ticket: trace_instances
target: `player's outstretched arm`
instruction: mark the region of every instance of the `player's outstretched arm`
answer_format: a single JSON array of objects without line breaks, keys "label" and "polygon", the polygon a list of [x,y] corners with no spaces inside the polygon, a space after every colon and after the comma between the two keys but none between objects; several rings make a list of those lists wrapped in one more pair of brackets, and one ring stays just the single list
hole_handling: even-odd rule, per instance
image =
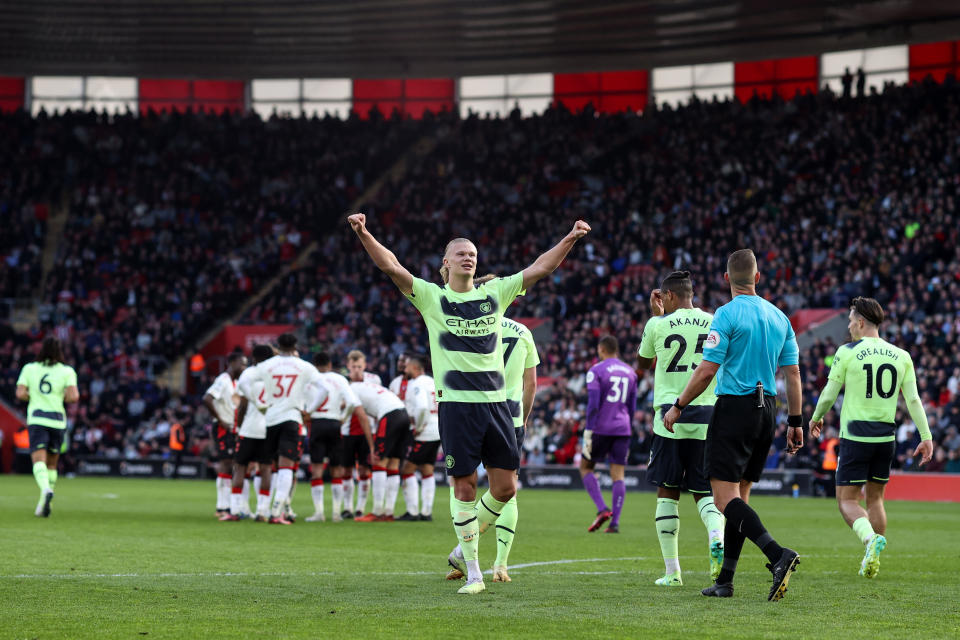
[{"label": "player's outstretched arm", "polygon": [[571,231],[555,246],[541,255],[528,267],[522,271],[523,278],[522,289],[527,289],[531,286],[551,273],[559,266],[577,241],[591,231],[591,227],[584,221],[578,220]]},{"label": "player's outstretched arm", "polygon": [[365,214],[358,213],[350,216],[347,219],[352,228],[359,238],[364,248],[380,270],[387,274],[404,295],[411,295],[413,288],[413,277],[407,269],[400,264],[394,253],[378,242],[366,228],[365,224],[366,220]]}]

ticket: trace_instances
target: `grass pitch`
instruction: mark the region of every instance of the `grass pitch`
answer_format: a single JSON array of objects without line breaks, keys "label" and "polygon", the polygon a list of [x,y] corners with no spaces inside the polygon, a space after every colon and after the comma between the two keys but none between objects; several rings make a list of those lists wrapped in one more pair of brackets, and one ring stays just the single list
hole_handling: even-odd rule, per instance
[{"label": "grass pitch", "polygon": [[[214,482],[125,479],[60,479],[49,520],[32,516],[38,493],[31,476],[0,478],[0,638],[364,638],[368,637],[723,638],[955,638],[960,636],[960,508],[956,504],[888,503],[888,545],[876,580],[857,577],[862,547],[842,521],[832,501],[821,499],[757,498],[752,501],[777,540],[800,551],[802,562],[782,602],[766,602],[770,579],[761,554],[747,541],[737,577],[735,597],[724,600],[702,598],[698,591],[709,583],[706,534],[690,497],[681,501],[680,553],[685,586],[673,589],[654,586],[663,569],[653,523],[655,499],[652,493],[628,494],[619,536],[585,532],[595,512],[585,492],[526,490],[520,492],[520,520],[511,559],[512,584],[495,584],[488,578],[486,594],[457,596],[458,583],[444,581],[446,556],[456,541],[448,516],[447,490],[438,489],[433,523],[305,523],[302,518],[312,513],[308,487],[300,486],[293,504],[301,519],[288,528],[251,522],[223,523],[214,520]],[[493,535],[481,539],[481,565],[489,568],[495,555]]]}]

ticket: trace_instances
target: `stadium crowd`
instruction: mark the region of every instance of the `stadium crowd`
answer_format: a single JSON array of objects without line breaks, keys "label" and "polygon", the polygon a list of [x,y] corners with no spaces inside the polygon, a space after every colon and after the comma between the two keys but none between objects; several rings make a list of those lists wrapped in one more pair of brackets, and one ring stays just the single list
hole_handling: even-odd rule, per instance
[{"label": "stadium crowd", "polygon": [[[20,113],[0,116],[0,130],[13,129],[22,139],[15,155],[0,161],[4,185],[0,202],[16,234],[3,234],[4,265],[0,274],[5,289],[29,283],[41,297],[40,326],[18,335],[5,323],[0,330],[0,393],[11,403],[18,369],[35,354],[43,337],[52,333],[64,343],[66,359],[76,364],[82,397],[74,423],[72,446],[77,453],[93,452],[125,457],[161,452],[170,420],[199,421],[193,398],[174,398],[155,383],[155,376],[218,322],[237,310],[246,297],[281,270],[414,140],[426,122],[321,118],[274,119],[264,122],[257,115],[165,114],[103,116],[94,113],[71,112],[32,119]],[[41,196],[56,201],[62,196],[50,193],[53,185],[62,185],[70,211],[54,264],[43,291],[38,291],[45,205]]]},{"label": "stadium crowd", "polygon": [[[960,237],[955,209],[960,176],[960,87],[948,83],[888,87],[860,98],[834,96],[828,91],[792,100],[694,102],[682,108],[649,109],[643,114],[600,115],[553,108],[535,117],[463,118],[448,113],[419,123],[378,120],[260,122],[255,118],[170,117],[120,118],[112,125],[77,115],[87,161],[74,156],[70,226],[46,295],[55,308],[42,330],[67,332],[90,416],[77,418],[73,447],[104,452],[105,440],[88,437],[103,415],[124,425],[119,455],[163,450],[162,431],[173,419],[191,420],[199,434],[206,418],[197,398],[176,399],[134,387],[123,363],[144,354],[172,357],[277,270],[292,231],[319,242],[306,268],[293,272],[246,314],[244,322],[289,322],[299,326],[312,347],[329,349],[343,364],[346,351],[358,347],[385,381],[393,376],[397,354],[426,350],[425,328],[416,312],[361,253],[342,215],[350,199],[416,134],[431,133],[439,143],[400,180],[387,182],[366,209],[370,226],[415,274],[435,281],[444,244],[452,237],[467,236],[479,245],[480,272],[511,273],[526,265],[574,218],[588,219],[594,230],[583,248],[507,315],[546,318],[552,338],[540,343],[542,387],[525,444],[527,463],[576,461],[586,399],[584,375],[596,357],[596,341],[607,332],[618,337],[624,357],[632,359],[649,313],[647,298],[664,274],[679,267],[692,271],[697,304],[711,311],[730,298],[722,276],[727,253],[742,246],[754,248],[763,274],[759,291],[787,313],[810,307],[844,308],[855,295],[875,296],[888,312],[882,336],[912,353],[937,449],[929,470],[960,471],[960,361],[956,355],[960,318]],[[828,372],[833,343],[817,343],[801,355],[806,416],[811,414]],[[651,435],[652,375],[641,378],[631,463],[645,463]],[[821,468],[829,455],[813,442],[796,459],[786,459],[780,437],[768,464]],[[917,434],[906,413],[899,417],[897,467],[909,468]],[[6,396],[11,374],[30,346],[22,337],[0,350]]]},{"label": "stadium crowd", "polygon": [[59,121],[33,119],[22,112],[0,117],[0,136],[5,142],[4,154],[0,160],[0,216],[4,222],[4,230],[0,238],[0,320],[7,319],[15,300],[34,297],[40,284],[42,270],[40,262],[44,245],[46,226],[50,213],[50,201],[60,196],[56,185],[61,184],[64,171],[59,154],[65,134],[65,124]]}]

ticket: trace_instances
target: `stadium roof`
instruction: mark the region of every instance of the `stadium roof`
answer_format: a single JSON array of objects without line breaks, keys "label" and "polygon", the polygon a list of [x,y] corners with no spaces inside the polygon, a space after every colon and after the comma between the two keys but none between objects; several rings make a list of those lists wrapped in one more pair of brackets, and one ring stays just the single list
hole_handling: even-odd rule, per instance
[{"label": "stadium roof", "polygon": [[696,0],[671,2],[596,0],[361,0],[337,2],[298,0],[8,0],[0,4],[0,74],[38,74],[135,75],[143,77],[427,77],[539,72],[639,69],[715,61],[810,55],[828,51],[957,38],[960,34],[960,4],[939,0],[880,0],[853,2],[838,0]]}]

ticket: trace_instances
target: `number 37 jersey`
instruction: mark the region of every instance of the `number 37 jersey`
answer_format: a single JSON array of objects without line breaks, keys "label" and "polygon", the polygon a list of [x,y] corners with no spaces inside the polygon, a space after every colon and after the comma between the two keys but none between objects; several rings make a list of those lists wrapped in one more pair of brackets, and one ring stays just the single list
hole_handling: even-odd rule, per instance
[{"label": "number 37 jersey", "polygon": [[663,425],[663,417],[684,389],[694,370],[703,360],[703,345],[708,335],[713,315],[696,308],[681,308],[669,314],[651,317],[645,326],[638,355],[645,358],[656,358],[654,386],[654,433],[663,437],[681,439],[705,439],[708,426],[716,399],[715,390],[716,378],[712,379],[706,390],[685,408],[675,426],[675,433],[670,433]]},{"label": "number 37 jersey", "polygon": [[287,421],[302,422],[301,410],[311,411],[316,407],[306,406],[316,399],[323,400],[316,397],[318,389],[325,391],[320,372],[312,364],[294,355],[276,355],[255,366],[258,377],[263,384],[263,396],[268,406],[265,416],[267,428]]}]

